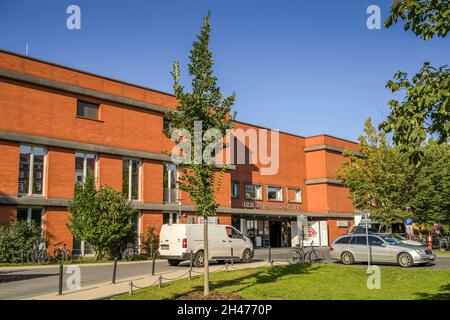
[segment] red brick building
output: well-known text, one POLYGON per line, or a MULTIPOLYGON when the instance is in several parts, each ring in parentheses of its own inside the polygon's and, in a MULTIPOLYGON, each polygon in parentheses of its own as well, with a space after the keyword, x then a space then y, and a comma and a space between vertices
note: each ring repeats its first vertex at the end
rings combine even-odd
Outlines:
MULTIPOLYGON (((11 219, 35 220, 40 224, 51 245, 62 240, 77 251, 89 251, 85 245, 75 240, 66 226, 70 213, 65 209, 69 199, 73 198, 75 181, 82 182, 89 168, 95 172, 98 186, 109 185, 126 194, 139 212, 138 229, 141 234, 150 226, 158 227, 169 222, 196 223, 195 209, 188 196, 175 190, 176 168, 168 155, 174 144, 162 134, 165 112, 176 107, 176 99, 169 94, 0 50, 0 226, 8 224, 11 219)), ((279 170, 277 175, 261 175, 261 164, 237 164, 226 171, 221 189, 216 195, 220 206, 214 222, 235 225, 254 239, 255 245, 289 246, 295 241, 297 217, 301 214, 307 215, 311 225, 310 235, 325 246, 338 235, 347 231, 353 220, 354 210, 348 192, 335 177, 335 171, 344 160, 341 152, 347 148, 356 150, 356 143, 325 135, 305 137, 279 132, 279 170)), ((260 130, 264 128, 236 121, 235 128, 260 130)), ((240 142, 245 145, 250 142, 245 139, 240 142)))

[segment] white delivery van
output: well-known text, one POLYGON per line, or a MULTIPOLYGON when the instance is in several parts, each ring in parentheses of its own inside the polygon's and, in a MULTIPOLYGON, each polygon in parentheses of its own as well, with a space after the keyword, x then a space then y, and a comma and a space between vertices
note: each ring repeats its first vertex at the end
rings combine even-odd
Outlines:
MULTIPOLYGON (((178 265, 181 261, 190 260, 192 250, 193 265, 197 267, 203 266, 204 260, 203 224, 164 224, 161 229, 159 250, 160 258, 167 259, 169 264, 173 266, 178 265)), ((209 260, 216 260, 220 262, 231 259, 231 248, 233 248, 233 260, 239 260, 245 263, 250 262, 253 257, 254 253, 252 241, 247 237, 242 235, 238 230, 231 226, 216 224, 208 224, 209 260)))

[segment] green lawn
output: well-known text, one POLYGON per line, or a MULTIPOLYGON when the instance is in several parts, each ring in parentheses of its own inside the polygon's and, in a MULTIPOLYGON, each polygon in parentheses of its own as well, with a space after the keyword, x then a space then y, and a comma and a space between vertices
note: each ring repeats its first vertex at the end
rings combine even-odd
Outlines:
MULTIPOLYGON (((317 265, 290 265, 286 266, 278 266, 271 269, 267 267, 227 272, 211 273, 211 291, 239 294, 246 299, 364 299, 450 299, 450 270, 440 270, 417 267, 406 269, 398 267, 385 266, 381 267, 381 289, 368 290, 366 285, 367 281, 367 266, 317 265)), ((158 300, 163 299, 175 299, 181 295, 193 291, 202 290, 202 277, 196 277, 191 280, 185 279, 163 284, 163 288, 155 286, 136 291, 131 296, 127 294, 114 297, 114 299, 158 300)))
POLYGON ((450 257, 450 251, 440 251, 436 250, 433 252, 435 252, 437 256, 442 257, 450 257))

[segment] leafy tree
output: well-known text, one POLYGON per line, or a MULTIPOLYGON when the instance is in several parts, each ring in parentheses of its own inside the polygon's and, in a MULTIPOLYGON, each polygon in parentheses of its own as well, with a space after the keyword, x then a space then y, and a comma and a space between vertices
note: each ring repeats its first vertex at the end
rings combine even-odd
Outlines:
POLYGON ((422 148, 424 156, 420 167, 413 170, 414 180, 411 186, 411 197, 409 204, 415 221, 421 224, 427 224, 430 228, 433 223, 445 224, 450 229, 450 148, 449 144, 439 144, 432 140, 422 148))
POLYGON ((134 227, 133 221, 136 217, 136 213, 127 199, 122 193, 118 192, 109 186, 102 186, 99 191, 96 190, 95 179, 92 171, 89 171, 83 184, 76 183, 74 200, 70 201, 68 209, 72 214, 69 221, 68 227, 77 239, 87 241, 93 248, 96 254, 97 259, 106 255, 112 255, 116 254, 119 247, 124 244, 135 240, 134 227))
MULTIPOLYGON (((217 84, 217 79, 213 74, 213 68, 214 61, 209 47, 211 26, 209 21, 210 13, 204 18, 200 33, 197 38, 190 53, 190 62, 188 66, 188 74, 192 78, 191 85, 192 93, 184 92, 184 87, 180 85, 180 70, 178 62, 174 62, 172 74, 174 81, 174 89, 175 95, 178 100, 177 111, 167 113, 172 128, 188 130, 192 138, 195 136, 194 131, 195 123, 201 123, 202 132, 212 129, 218 130, 222 136, 231 128, 234 117, 229 115, 235 99, 234 95, 225 98, 217 84)), ((208 216, 215 215, 218 205, 215 199, 215 193, 220 185, 221 179, 224 173, 225 166, 218 177, 216 177, 216 163, 201 161, 201 163, 183 163, 178 166, 179 170, 178 184, 180 189, 189 193, 190 198, 196 205, 197 213, 204 217, 204 252, 205 260, 204 294, 209 295, 208 234, 208 216)), ((212 140, 205 137, 202 140, 202 151, 212 142, 212 140)), ((191 140, 191 159, 195 158, 196 148, 191 140)), ((219 145, 218 150, 222 149, 224 145, 219 145)), ((166 135, 170 136, 169 132, 165 131, 166 135)))
MULTIPOLYGON (((423 157, 423 152, 418 148, 425 140, 427 136, 437 135, 439 143, 448 142, 450 131, 450 70, 446 65, 438 68, 432 67, 429 62, 425 62, 420 71, 410 79, 406 72, 398 72, 394 75, 394 79, 387 82, 386 87, 394 93, 401 92, 405 94, 403 101, 393 100, 388 101, 391 111, 388 118, 378 126, 386 132, 392 132, 395 144, 401 146, 403 151, 410 153, 410 161, 418 165, 423 157)), ((385 26, 389 27, 403 19, 405 31, 412 30, 418 36, 425 40, 431 39, 435 36, 445 38, 450 28, 450 2, 446 0, 394 0, 390 9, 390 13, 385 22, 385 26)))
POLYGON ((448 144, 438 144, 434 141, 430 141, 424 146, 419 149, 424 155, 420 166, 415 166, 408 161, 409 154, 402 151, 400 147, 390 146, 384 133, 376 130, 369 119, 365 123, 364 136, 359 137, 360 147, 359 153, 353 153, 345 150, 344 154, 350 161, 344 164, 338 172, 338 176, 349 189, 353 197, 355 208, 367 211, 389 229, 392 224, 404 222, 406 217, 412 216, 415 222, 429 224, 436 223, 449 224, 449 214, 450 164, 448 160, 450 156, 450 148, 448 144))
POLYGON ((394 0, 390 9, 390 14, 385 21, 385 27, 389 27, 398 22, 400 19, 405 21, 404 30, 407 31, 410 29, 418 36, 425 40, 431 39, 435 36, 445 38, 450 28, 450 2, 447 0, 394 0))
POLYGON ((389 132, 393 131, 393 141, 404 150, 411 153, 413 162, 417 164, 423 156, 423 151, 419 150, 418 146, 426 140, 427 136, 434 135, 438 135, 438 142, 441 143, 447 142, 450 136, 450 69, 445 66, 437 69, 432 67, 427 61, 418 73, 409 79, 407 73, 403 72, 397 72, 394 77, 394 80, 389 80, 386 86, 391 92, 396 93, 404 91, 404 99, 400 102, 394 99, 389 101, 391 112, 388 117, 380 126, 385 132, 389 132))
POLYGON ((381 221, 385 226, 389 226, 395 223, 401 223, 408 215, 408 209, 404 199, 408 197, 407 193, 409 180, 406 173, 408 165, 407 157, 389 146, 386 136, 381 132, 377 132, 373 126, 370 119, 366 120, 364 130, 365 136, 359 136, 360 148, 360 154, 354 154, 349 151, 344 151, 344 156, 350 157, 350 162, 343 164, 337 176, 342 180, 345 186, 349 189, 353 196, 354 204, 356 209, 367 211, 376 219, 381 221))

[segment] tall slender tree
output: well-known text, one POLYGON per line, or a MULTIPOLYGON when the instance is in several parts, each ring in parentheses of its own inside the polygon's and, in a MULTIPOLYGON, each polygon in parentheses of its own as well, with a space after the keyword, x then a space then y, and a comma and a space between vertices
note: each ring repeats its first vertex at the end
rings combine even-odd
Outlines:
MULTIPOLYGON (((212 57, 212 53, 209 48, 211 27, 210 22, 210 11, 204 18, 200 33, 190 52, 190 62, 188 66, 188 73, 191 79, 191 92, 185 92, 184 88, 180 83, 180 69, 178 61, 174 63, 172 74, 174 81, 174 92, 178 101, 177 110, 166 114, 172 128, 188 131, 191 137, 195 137, 200 126, 202 133, 211 129, 218 130, 223 137, 231 126, 235 116, 230 114, 232 106, 235 100, 235 95, 224 97, 217 83, 217 78, 213 74, 214 61, 212 57)), ((203 217, 204 245, 203 259, 205 271, 204 282, 204 296, 209 294, 208 232, 208 217, 216 214, 218 204, 215 198, 215 194, 220 186, 226 168, 226 164, 217 176, 217 163, 202 160, 188 163, 184 162, 178 165, 179 174, 177 180, 179 189, 188 193, 191 199, 196 205, 196 212, 203 217)), ((200 146, 191 140, 189 159, 196 159, 200 146)), ((201 140, 201 151, 207 149, 214 139, 205 135, 201 140)), ((223 149, 223 143, 217 146, 216 151, 223 149)), ((165 134, 171 138, 171 132, 166 130, 165 134)))

